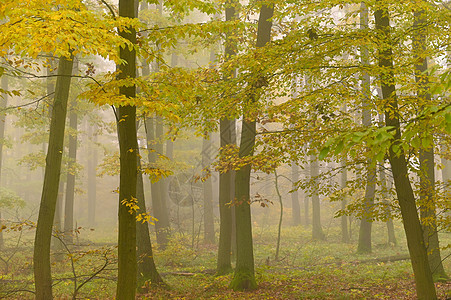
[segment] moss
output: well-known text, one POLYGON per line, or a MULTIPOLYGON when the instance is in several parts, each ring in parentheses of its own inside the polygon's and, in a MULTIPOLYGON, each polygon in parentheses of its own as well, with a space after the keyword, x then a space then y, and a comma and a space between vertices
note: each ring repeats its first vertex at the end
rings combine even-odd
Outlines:
POLYGON ((244 270, 240 270, 242 271, 236 271, 234 275, 234 277, 229 287, 235 291, 254 290, 257 288, 257 284, 254 276, 251 272, 244 270))

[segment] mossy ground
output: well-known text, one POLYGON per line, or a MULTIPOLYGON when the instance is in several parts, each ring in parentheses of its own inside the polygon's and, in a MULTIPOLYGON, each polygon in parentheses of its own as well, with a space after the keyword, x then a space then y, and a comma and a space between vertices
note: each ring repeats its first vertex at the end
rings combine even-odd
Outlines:
MULTIPOLYGON (((276 226, 266 226, 263 231, 258 227, 254 228, 254 242, 257 289, 249 292, 236 292, 230 289, 233 273, 222 276, 215 276, 217 250, 216 246, 199 244, 195 250, 191 249, 191 239, 182 237, 176 238, 165 251, 155 250, 156 264, 166 283, 170 286, 169 290, 161 289, 153 290, 149 293, 139 295, 139 299, 415 299, 415 289, 411 266, 409 260, 401 260, 394 262, 376 262, 372 259, 394 256, 401 257, 407 254, 407 250, 401 224, 396 224, 399 246, 387 245, 384 224, 375 223, 373 239, 373 252, 369 254, 356 254, 356 235, 350 244, 340 243, 339 227, 331 227, 326 230, 328 241, 311 241, 311 228, 297 227, 283 228, 280 261, 274 261, 276 233, 276 226)), ((103 246, 94 243, 75 249, 73 256, 79 285, 107 262, 108 266, 80 289, 77 299, 114 299, 117 265, 113 235, 110 240, 106 239, 103 246)), ((0 261, 0 298, 11 299, 33 299, 33 288, 31 259, 32 251, 30 241, 25 237, 21 246, 8 263, 9 269, 5 275, 5 263, 0 261)), ((56 299, 71 299, 74 288, 73 274, 70 265, 70 257, 66 255, 63 261, 55 262, 53 266, 54 282, 54 294, 56 299)), ((440 300, 451 297, 451 281, 436 283, 440 300)), ((79 239, 86 245, 88 240, 98 240, 97 235, 103 236, 103 232, 82 232, 79 239)), ((440 236, 442 245, 450 244, 451 239, 450 233, 444 233, 440 236)), ((14 250, 12 244, 8 244, 9 248, 0 254, 4 258, 14 250)), ((451 275, 451 258, 444 261, 446 271, 451 275)), ((449 257, 451 248, 443 250, 442 257, 449 257)))

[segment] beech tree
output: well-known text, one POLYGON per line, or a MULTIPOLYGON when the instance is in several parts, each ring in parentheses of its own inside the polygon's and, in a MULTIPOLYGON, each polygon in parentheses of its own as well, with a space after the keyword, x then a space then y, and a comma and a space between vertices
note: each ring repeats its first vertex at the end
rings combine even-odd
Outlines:
MULTIPOLYGON (((232 207, 228 204, 233 201, 234 195, 234 191, 233 187, 234 183, 234 170, 224 170, 222 173, 220 170, 219 181, 219 202, 220 224, 220 229, 218 251, 217 266, 216 273, 219 275, 223 275, 232 271, 231 259, 232 241, 232 207)), ((228 115, 220 120, 219 128, 220 134, 220 147, 223 149, 235 144, 234 134, 235 130, 235 119, 230 120, 228 115)), ((237 5, 239 4, 235 1, 227 1, 225 9, 225 20, 228 21, 236 20, 238 16, 237 5)), ((233 33, 228 31, 225 43, 225 58, 229 59, 236 54, 236 46, 233 40, 233 33)), ((232 76, 235 76, 236 69, 232 71, 232 76)))
MULTIPOLYGON (((247 290, 255 289, 257 285, 255 280, 252 235, 252 228, 250 208, 250 178, 251 166, 247 165, 236 171, 235 186, 235 207, 237 255, 236 266, 234 276, 230 286, 235 290, 247 290)), ((245 113, 242 120, 242 126, 241 139, 239 147, 239 158, 253 155, 255 143, 256 127, 256 120, 249 115, 245 113)), ((256 47, 259 48, 263 47, 270 42, 272 22, 272 18, 274 13, 274 6, 263 4, 261 8, 258 24, 256 47)), ((264 74, 257 77, 255 82, 251 82, 252 88, 246 100, 248 105, 258 100, 259 94, 259 90, 262 86, 262 81, 264 81, 264 74)))
POLYGON ((422 231, 415 203, 415 198, 408 175, 407 164, 404 151, 401 149, 395 152, 396 141, 401 140, 401 131, 396 91, 393 79, 394 74, 393 67, 393 55, 390 43, 392 40, 390 30, 390 14, 386 3, 378 1, 379 6, 374 13, 376 29, 380 40, 385 42, 378 52, 378 65, 387 71, 380 74, 382 95, 385 102, 384 108, 385 112, 385 121, 387 126, 391 126, 395 132, 394 138, 395 142, 389 149, 389 159, 393 173, 396 190, 403 220, 404 227, 406 234, 408 247, 415 276, 418 299, 435 299, 437 298, 431 272, 428 262, 426 249, 423 238, 422 231))
POLYGON ((44 179, 44 184, 42 193, 34 246, 34 257, 33 255, 36 295, 36 299, 52 299, 52 283, 50 265, 50 245, 59 185, 61 162, 63 150, 64 134, 67 108, 73 63, 73 56, 69 58, 61 57, 58 66, 58 77, 55 89, 55 97, 53 103, 49 140, 46 161, 46 165, 44 179))
MULTIPOLYGON (((434 152, 435 142, 423 149, 419 149, 420 175, 420 216, 424 233, 424 239, 427 251, 431 272, 436 279, 447 278, 442 262, 439 243, 437 225, 437 206, 434 200, 435 190, 435 171, 434 152)), ((424 9, 420 8, 419 10, 414 12, 414 22, 413 26, 417 32, 412 38, 414 53, 414 57, 417 61, 415 63, 415 80, 417 84, 417 97, 421 99, 421 102, 431 102, 432 98, 428 88, 428 57, 424 55, 427 51, 426 43, 427 31, 426 17, 424 9)), ((428 138, 433 139, 430 135, 428 138)))
MULTIPOLYGON (((119 217, 118 256, 118 277, 116 295, 117 299, 135 299, 137 278, 136 233, 136 207, 137 203, 136 192, 138 171, 137 152, 138 148, 136 124, 136 105, 123 103, 125 104, 117 106, 117 122, 120 153, 119 217)), ((118 65, 119 73, 118 78, 127 81, 136 77, 136 53, 134 47, 121 47, 119 50, 121 58, 125 63, 118 65)), ((135 0, 119 0, 119 17, 136 18, 135 5, 135 0)), ((119 93, 132 103, 133 99, 136 95, 136 85, 124 84, 119 87, 119 93)), ((130 27, 126 30, 120 29, 119 34, 133 44, 136 44, 136 32, 134 28, 130 27)))
MULTIPOLYGON (((2 74, 0 79, 1 81, 1 85, 0 90, 1 88, 0 99, 0 181, 2 173, 3 151, 5 134, 5 128, 6 114, 3 110, 6 108, 7 104, 8 96, 6 92, 8 89, 8 80, 7 76, 2 68, 2 74)), ((0 249, 2 249, 4 244, 3 237, 3 232, 0 232, 0 249)), ((1 210, 0 211, 0 228, 2 227, 1 220, 2 219, 1 210)))

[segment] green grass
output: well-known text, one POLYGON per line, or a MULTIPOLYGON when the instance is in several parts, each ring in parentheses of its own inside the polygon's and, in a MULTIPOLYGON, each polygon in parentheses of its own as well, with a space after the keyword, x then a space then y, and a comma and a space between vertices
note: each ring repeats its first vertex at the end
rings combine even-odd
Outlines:
MULTIPOLYGON (((401 224, 396 224, 399 246, 394 247, 385 244, 384 224, 374 223, 373 254, 356 254, 355 235, 353 244, 340 244, 339 227, 330 226, 327 231, 327 242, 316 242, 311 240, 311 229, 302 226, 283 228, 280 261, 274 261, 276 234, 276 226, 267 226, 263 229, 254 226, 254 248, 258 289, 251 292, 233 292, 228 287, 233 275, 215 277, 212 273, 216 265, 216 246, 198 244, 198 249, 192 250, 190 237, 176 237, 165 251, 155 250, 156 263, 166 282, 170 286, 170 290, 156 290, 144 295, 140 295, 140 299, 415 299, 414 282, 410 262, 406 260, 391 262, 375 262, 370 259, 407 254, 407 250, 403 236, 401 224)), ((110 232, 110 238, 102 236, 102 246, 88 243, 98 239, 102 232, 81 231, 80 240, 85 246, 74 249, 74 260, 77 276, 86 275, 77 279, 79 284, 102 266, 107 258, 109 263, 106 269, 79 290, 78 299, 113 299, 115 291, 116 265, 116 248, 104 244, 115 244, 115 236, 110 232)), ((5 274, 4 265, 0 261, 0 298, 13 299, 33 299, 33 294, 22 290, 34 290, 31 270, 32 250, 28 241, 11 259, 9 273, 5 274), (6 293, 15 289, 16 293, 7 295, 6 293)), ((71 299, 74 287, 70 256, 65 255, 61 261, 55 261, 52 267, 55 281, 54 294, 56 299, 71 299)), ((441 300, 451 296, 445 292, 451 289, 451 283, 438 283, 437 286, 441 300)), ((451 239, 450 233, 441 235, 442 245, 448 244, 451 239)), ((447 274, 451 274, 451 258, 444 261, 447 274)), ((444 258, 451 253, 449 248, 441 253, 444 258)), ((10 242, 8 251, 12 251, 14 245, 10 242)), ((7 251, 1 253, 2 257, 6 255, 7 251)))

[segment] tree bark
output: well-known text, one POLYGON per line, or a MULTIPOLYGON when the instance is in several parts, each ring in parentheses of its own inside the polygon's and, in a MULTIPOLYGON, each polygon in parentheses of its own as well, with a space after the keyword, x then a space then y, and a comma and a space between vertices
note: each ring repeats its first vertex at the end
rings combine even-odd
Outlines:
MULTIPOLYGON (((217 266, 216 271, 217 275, 223 275, 232 272, 231 259, 231 253, 233 248, 237 248, 232 246, 235 242, 235 235, 232 229, 234 227, 235 221, 232 217, 232 211, 234 207, 230 206, 234 198, 234 171, 230 170, 219 174, 219 206, 220 228, 218 251, 217 266)), ((222 118, 220 121, 220 148, 227 147, 231 145, 235 145, 234 128, 235 130, 235 120, 230 120, 226 118, 222 118)), ((238 19, 238 13, 236 9, 237 0, 231 0, 226 2, 225 15, 227 21, 238 19)), ((235 44, 232 38, 232 33, 228 32, 226 37, 225 46, 225 59, 229 59, 236 54, 235 44)), ((235 76, 235 71, 230 75, 235 76)))
POLYGON ((93 126, 88 125, 88 134, 91 139, 91 145, 88 151, 88 157, 87 176, 88 184, 87 182, 88 188, 88 223, 91 228, 95 227, 96 223, 95 218, 96 220, 96 199, 97 187, 96 183, 97 181, 96 170, 98 157, 97 146, 96 144, 97 140, 97 135, 93 129, 93 126))
MULTIPOLYGON (((136 222, 137 242, 138 274, 138 288, 142 291, 146 291, 151 287, 164 286, 165 284, 157 270, 155 265, 149 231, 149 227, 147 222, 136 222)), ((139 208, 137 211, 138 214, 147 214, 146 204, 144 190, 143 179, 141 169, 141 160, 137 159, 138 166, 137 189, 137 199, 139 208)))
POLYGON ((385 210, 386 218, 387 218, 386 223, 387 228, 388 244, 391 245, 397 245, 397 241, 395 235, 394 228, 393 219, 391 215, 391 209, 390 204, 388 199, 389 195, 388 190, 389 192, 388 184, 387 186, 387 181, 384 168, 384 167, 383 163, 379 168, 379 179, 381 184, 382 196, 383 200, 382 201, 385 205, 386 206, 385 210))
MULTIPOLYGON (((250 178, 251 166, 247 165, 236 171, 235 186, 235 198, 236 232, 237 254, 235 273, 230 287, 235 290, 251 290, 257 287, 255 279, 252 234, 252 229, 250 203, 250 178)), ((239 157, 242 158, 248 156, 252 156, 254 151, 256 130, 256 121, 248 119, 248 115, 244 112, 241 138, 239 150, 239 157)), ((258 24, 256 48, 264 47, 270 40, 272 23, 271 19, 274 13, 274 5, 268 6, 264 4, 261 8, 258 24)), ((253 89, 250 93, 248 101, 253 102, 257 101, 254 88, 257 88, 253 82, 253 89)))
MULTIPOLYGON (((214 244, 215 240, 214 222, 213 203, 213 195, 211 175, 203 181, 203 199, 204 205, 203 209, 204 221, 204 242, 207 243, 214 244)), ((210 169, 211 159, 211 151, 212 147, 210 138, 210 134, 207 137, 203 139, 202 154, 202 167, 206 172, 210 169)))
MULTIPOLYGON (((434 143, 428 148, 419 150, 420 173, 420 214, 429 263, 433 277, 437 280, 448 278, 443 266, 441 257, 437 227, 437 221, 435 197, 435 182, 434 143)), ((421 99, 423 103, 431 102, 432 98, 428 90, 428 85, 429 81, 427 73, 428 65, 427 58, 423 56, 426 51, 426 42, 427 32, 425 11, 421 10, 414 12, 414 28, 416 32, 412 39, 413 43, 415 63, 415 78, 417 85, 417 96, 421 99)), ((434 137, 430 136, 431 140, 434 137)))
MULTIPOLYGON (((119 208, 118 212, 119 222, 118 247, 118 274, 116 294, 117 299, 131 300, 135 298, 137 283, 136 233, 136 211, 134 206, 137 200, 136 196, 137 176, 137 153, 138 149, 136 125, 136 106, 125 105, 117 107, 117 127, 120 152, 120 173, 119 196, 119 208)), ((116 66, 120 70, 119 79, 136 78, 136 54, 134 49, 124 48, 119 49, 120 58, 127 63, 116 66)), ((136 18, 135 0, 119 0, 119 16, 131 18, 136 18)), ((122 86, 118 89, 120 94, 132 99, 136 96, 136 87, 134 86, 122 86)), ((127 32, 123 31, 119 31, 120 36, 128 40, 135 45, 136 41, 136 31, 132 28, 127 28, 127 32)))
MULTIPOLYGON (((364 200, 364 209, 360 224, 358 244, 357 252, 362 253, 370 253, 372 250, 372 240, 371 236, 372 232, 372 224, 373 214, 372 210, 374 203, 376 179, 376 172, 375 168, 372 164, 371 159, 368 159, 366 169, 366 184, 364 200)), ((369 128, 372 122, 371 118, 370 99, 371 95, 370 86, 370 77, 368 73, 364 71, 363 74, 361 88, 363 98, 362 105, 362 122, 363 126, 369 128)), ((360 19, 360 30, 368 30, 368 9, 363 1, 361 2, 360 19)), ((367 47, 361 47, 361 63, 364 68, 369 66, 369 55, 367 47)))
MULTIPOLYGON (((318 192, 314 191, 311 197, 312 203, 312 240, 325 240, 325 236, 322 229, 321 220, 321 211, 320 201, 319 197, 318 192)), ((311 154, 310 159, 310 177, 315 181, 315 186, 318 184, 319 168, 318 162, 315 156, 311 154)))
POLYGON ((391 126, 395 129, 394 141, 389 150, 389 158, 395 183, 395 187, 401 211, 410 256, 415 277, 417 296, 420 299, 437 299, 435 288, 432 278, 423 237, 423 233, 417 211, 413 190, 408 175, 408 169, 404 151, 400 146, 396 152, 394 148, 398 144, 401 139, 401 131, 400 120, 394 77, 393 55, 391 47, 387 42, 391 44, 389 11, 385 3, 379 0, 375 3, 381 5, 374 13, 376 28, 380 41, 385 42, 378 52, 378 62, 379 66, 383 71, 380 75, 381 87, 384 104, 385 116, 385 122, 387 126, 391 126))
POLYGON ((292 211, 292 224, 293 226, 297 226, 301 224, 300 210, 299 197, 299 193, 296 184, 299 180, 299 167, 296 163, 296 162, 292 161, 291 164, 292 189, 295 190, 291 193, 292 211))
MULTIPOLYGON (((341 218, 341 232, 342 242, 345 243, 349 243, 350 241, 350 237, 348 229, 348 219, 350 218, 346 215, 342 215, 341 218)), ((347 185, 347 166, 346 159, 342 159, 344 160, 341 163, 342 170, 341 173, 341 189, 345 189, 347 185)), ((347 196, 345 193, 341 202, 341 210, 345 210, 347 206, 347 196)))
MULTIPOLYGON (((5 136, 6 114, 4 110, 7 106, 8 95, 5 93, 1 94, 0 95, 0 185, 1 187, 2 170, 3 150, 4 138, 5 136)), ((1 77, 1 87, 4 91, 8 91, 8 79, 7 74, 3 74, 1 77)), ((3 231, 0 231, 0 250, 4 247, 3 231)), ((2 222, 1 209, 0 212, 0 229, 2 226, 2 222)))
POLYGON ((76 174, 74 169, 76 161, 77 143, 77 136, 78 124, 76 108, 76 99, 74 99, 71 110, 69 116, 69 126, 72 132, 69 135, 69 158, 67 175, 66 192, 64 222, 64 239, 67 244, 73 244, 74 218, 74 209, 75 187, 76 174))
POLYGON ((281 233, 283 217, 283 201, 282 197, 280 193, 278 182, 278 177, 277 170, 274 170, 275 180, 275 187, 276 191, 279 201, 280 209, 280 213, 278 227, 278 231, 276 247, 275 260, 276 261, 280 260, 279 259, 280 243, 281 237, 281 233))
MULTIPOLYGON (((231 260, 232 227, 232 217, 230 204, 233 200, 233 196, 231 192, 232 178, 232 171, 228 171, 219 174, 219 202, 220 224, 220 230, 218 250, 217 267, 216 271, 217 275, 223 275, 232 271, 231 260)), ((235 122, 223 118, 220 122, 220 146, 223 147, 232 144, 232 139, 230 130, 231 122, 235 122)))
MULTIPOLYGON (((152 215, 159 220, 155 222, 155 228, 157 239, 157 243, 159 248, 165 249, 168 243, 168 230, 166 224, 168 224, 168 218, 165 212, 165 205, 163 205, 163 193, 162 180, 152 183, 151 184, 152 215)), ((154 164, 157 162, 157 153, 162 154, 163 148, 160 141, 160 146, 155 136, 155 132, 154 119, 146 117, 145 119, 146 129, 146 136, 148 153, 148 157, 149 163, 154 164)))
POLYGON ((50 250, 53 222, 54 219, 60 179, 61 163, 64 144, 64 135, 67 107, 73 62, 73 58, 68 58, 61 57, 59 61, 58 72, 58 76, 55 89, 55 94, 52 111, 50 129, 49 139, 44 177, 44 181, 38 218, 34 246, 34 256, 33 256, 36 297, 37 300, 45 300, 52 299, 52 284, 50 260, 50 250))

